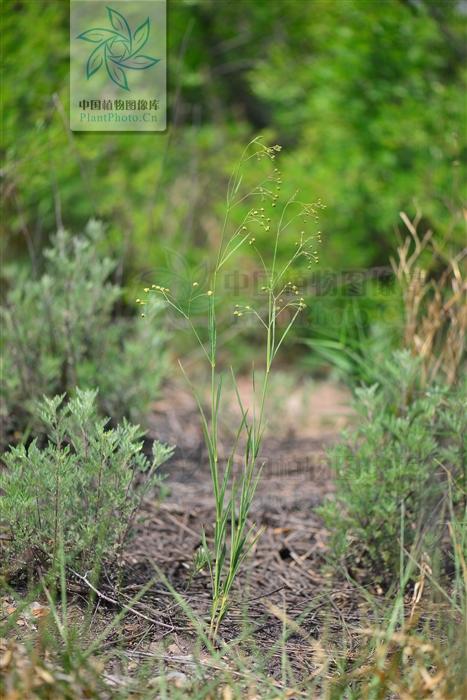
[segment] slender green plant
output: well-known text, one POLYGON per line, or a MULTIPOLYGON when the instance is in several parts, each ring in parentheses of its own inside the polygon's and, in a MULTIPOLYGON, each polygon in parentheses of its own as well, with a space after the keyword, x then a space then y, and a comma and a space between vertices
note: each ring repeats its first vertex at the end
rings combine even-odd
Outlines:
MULTIPOLYGON (((282 180, 279 169, 269 167, 267 175, 245 193, 242 186, 245 175, 245 166, 253 159, 274 161, 281 146, 267 147, 257 138, 248 144, 232 173, 227 188, 225 211, 217 255, 205 291, 195 280, 188 300, 180 301, 169 288, 154 284, 144 290, 147 295, 158 293, 170 308, 186 320, 201 348, 210 371, 210 405, 208 410, 204 407, 199 389, 190 382, 199 410, 208 454, 215 506, 215 519, 212 547, 203 531, 198 565, 209 567, 212 589, 210 633, 215 637, 228 608, 232 587, 241 565, 259 534, 255 525, 250 525, 248 518, 261 471, 258 461, 265 428, 267 394, 272 365, 291 328, 306 304, 297 287, 288 280, 294 265, 301 257, 310 266, 317 261, 316 245, 320 240, 320 233, 306 233, 310 220, 313 226, 322 203, 307 204, 300 201, 297 193, 288 198, 273 222, 273 212, 277 207, 282 180), (256 386, 254 368, 252 372, 253 404, 251 409, 247 409, 241 399, 233 369, 231 373, 241 415, 228 457, 222 465, 219 455, 219 416, 221 412, 224 375, 218 364, 218 322, 216 313, 221 275, 234 254, 246 245, 253 246, 266 281, 261 291, 266 295, 265 303, 257 309, 250 305, 236 305, 233 313, 236 318, 251 314, 265 333, 265 365, 260 387, 256 386), (195 301, 204 298, 207 302, 207 339, 193 322, 192 308, 195 301), (291 234, 296 232, 295 249, 285 264, 277 262, 281 239, 286 231, 291 234), (247 199, 255 200, 240 223, 233 223, 232 211, 247 199), (253 234, 257 229, 267 236, 272 235, 271 249, 261 252, 253 234), (234 455, 242 447, 242 468, 239 476, 233 473, 234 455)), ((144 306, 148 301, 148 296, 136 301, 144 306)))

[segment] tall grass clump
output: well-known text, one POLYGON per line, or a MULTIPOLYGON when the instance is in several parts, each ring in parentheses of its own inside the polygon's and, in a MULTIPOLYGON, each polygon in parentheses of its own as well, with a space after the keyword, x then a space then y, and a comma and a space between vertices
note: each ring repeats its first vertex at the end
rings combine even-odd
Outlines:
POLYGON ((184 319, 194 334, 209 369, 210 383, 209 408, 204 407, 201 388, 191 384, 199 409, 208 455, 215 507, 215 519, 212 543, 203 531, 199 563, 208 566, 212 584, 211 634, 215 636, 227 610, 233 584, 243 561, 259 534, 254 526, 250 526, 248 518, 260 475, 259 458, 267 414, 266 405, 269 382, 274 361, 295 321, 306 305, 298 289, 290 280, 293 267, 301 259, 309 266, 317 260, 316 245, 320 238, 319 233, 309 231, 317 218, 321 203, 308 204, 301 201, 296 193, 279 207, 279 193, 282 181, 279 169, 270 167, 262 179, 250 187, 243 185, 247 179, 246 166, 251 161, 274 162, 281 146, 266 147, 256 138, 245 149, 229 180, 226 197, 224 217, 219 239, 218 252, 206 281, 194 281, 188 299, 178 299, 170 288, 155 284, 145 289, 146 298, 138 301, 144 306, 154 293, 161 297, 169 308, 184 319), (258 387, 253 368, 251 378, 254 399, 251 407, 246 407, 240 397, 233 368, 231 374, 241 415, 227 459, 221 460, 219 454, 219 419, 222 412, 224 373, 219 364, 219 352, 217 306, 221 295, 222 275, 236 253, 246 246, 254 251, 264 280, 261 303, 236 304, 232 314, 236 320, 246 315, 256 320, 263 332, 264 344, 264 372, 258 387), (279 264, 279 250, 285 234, 293 237, 294 249, 287 262, 279 264), (207 335, 195 324, 192 311, 195 305, 204 302, 207 335), (235 221, 234 213, 238 204, 252 200, 250 208, 240 221, 235 221), (241 450, 241 473, 235 474, 233 469, 234 455, 241 450), (256 235, 265 235, 266 243, 261 246, 256 242, 256 235))
POLYGON ((463 248, 455 255, 447 255, 440 247, 429 228, 422 236, 419 231, 421 215, 412 220, 404 213, 400 214, 408 232, 397 249, 397 257, 390 260, 402 293, 404 313, 403 344, 415 355, 421 358, 423 379, 426 384, 438 380, 450 385, 457 381, 465 368, 465 359, 467 324, 467 282, 465 278, 465 260, 467 248, 463 248))
POLYGON ((313 351, 306 358, 307 365, 314 369, 325 364, 330 365, 340 378, 352 387, 379 381, 381 366, 390 351, 403 346, 421 359, 420 373, 425 383, 435 381, 453 385, 461 375, 464 367, 467 331, 467 313, 465 267, 466 248, 453 252, 449 241, 438 240, 431 229, 421 232, 422 215, 418 214, 412 219, 402 211, 400 215, 404 228, 399 234, 399 244, 395 255, 390 258, 391 267, 371 270, 336 277, 331 288, 328 281, 317 287, 311 320, 314 330, 313 337, 304 337, 301 341, 313 351))
MULTIPOLYGON (((97 401, 102 414, 118 422, 124 415, 134 420, 140 419, 148 403, 156 394, 165 370, 164 352, 166 336, 160 324, 151 333, 134 317, 117 315, 116 306, 122 300, 123 289, 113 278, 119 260, 104 256, 101 251, 105 238, 104 228, 99 222, 91 221, 83 234, 74 235, 60 229, 45 252, 43 261, 35 261, 43 269, 36 275, 25 269, 5 269, 6 295, 0 310, 2 324, 1 353, 2 388, 0 396, 0 411, 5 443, 22 438, 24 433, 34 432, 34 402, 42 396, 73 392, 76 386, 99 390, 97 401)), ((148 312, 156 323, 160 305, 155 300, 148 312)))

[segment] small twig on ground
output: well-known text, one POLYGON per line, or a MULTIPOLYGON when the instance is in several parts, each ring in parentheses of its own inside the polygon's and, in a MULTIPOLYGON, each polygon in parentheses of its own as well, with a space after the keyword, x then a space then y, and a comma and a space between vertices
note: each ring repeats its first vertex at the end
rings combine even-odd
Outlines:
POLYGON ((141 618, 155 625, 158 625, 172 631, 179 629, 172 625, 150 617, 142 613, 130 606, 116 600, 98 590, 88 579, 72 569, 70 570, 78 579, 84 583, 101 599, 109 603, 127 610, 136 616, 141 618))

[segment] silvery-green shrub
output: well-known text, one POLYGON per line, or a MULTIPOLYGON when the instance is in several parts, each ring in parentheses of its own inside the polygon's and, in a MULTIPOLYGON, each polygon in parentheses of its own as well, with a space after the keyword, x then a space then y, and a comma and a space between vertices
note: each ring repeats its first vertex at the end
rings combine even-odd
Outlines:
POLYGON ((107 428, 108 421, 97 414, 97 392, 77 390, 74 397, 66 401, 64 395, 43 399, 36 406, 37 417, 43 426, 45 438, 35 439, 28 446, 20 445, 12 448, 3 455, 4 466, 0 471, 0 522, 7 535, 4 541, 4 565, 14 564, 15 569, 28 562, 50 566, 63 551, 66 562, 87 570, 104 557, 109 559, 129 533, 139 505, 149 490, 161 484, 157 468, 171 456, 172 449, 158 442, 154 442, 151 460, 143 454, 142 430, 125 419, 114 428, 107 428))
POLYGON ((331 534, 330 550, 332 557, 354 575, 363 578, 368 574, 374 580, 385 582, 396 580, 400 573, 401 560, 407 561, 413 548, 428 549, 443 531, 442 525, 450 501, 460 510, 465 509, 466 477, 465 453, 467 432, 466 417, 467 392, 465 383, 452 388, 432 385, 427 387, 420 381, 420 363, 407 351, 398 351, 388 358, 379 369, 380 383, 357 390, 355 405, 359 414, 358 426, 330 452, 330 460, 336 481, 336 494, 321 507, 320 511, 331 534))
POLYGON ((98 389, 98 404, 102 414, 116 421, 126 416, 133 420, 139 420, 149 402, 156 394, 166 368, 164 349, 166 336, 157 318, 160 306, 156 300, 146 308, 146 315, 154 318, 151 327, 135 316, 124 316, 116 313, 116 303, 122 298, 123 289, 111 279, 118 262, 100 253, 104 236, 103 225, 91 220, 83 234, 74 235, 62 230, 58 232, 45 252, 42 273, 34 278, 30 271, 22 270, 7 275, 7 294, 0 311, 2 326, 1 349, 2 390, 0 396, 0 414, 6 438, 16 431, 22 434, 31 423, 34 401, 44 395, 72 393, 76 387, 98 389))

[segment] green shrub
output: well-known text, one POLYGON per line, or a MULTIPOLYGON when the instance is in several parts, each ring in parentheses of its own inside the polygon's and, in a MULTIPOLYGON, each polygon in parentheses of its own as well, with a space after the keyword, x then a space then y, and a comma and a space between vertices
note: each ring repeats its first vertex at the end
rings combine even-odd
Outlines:
MULTIPOLYGON (((14 0, 2 3, 5 72, 3 77, 4 111, 4 207, 10 235, 0 240, 7 256, 24 247, 23 230, 50 230, 56 218, 57 197, 71 227, 97 213, 112 221, 112 239, 131 230, 134 270, 159 265, 162 245, 188 252, 195 264, 204 260, 212 244, 212 221, 217 219, 225 185, 244 142, 259 131, 279 135, 290 145, 282 159, 286 197, 297 188, 315 193, 330 205, 322 214, 322 230, 331 232, 321 254, 322 265, 340 269, 385 263, 400 210, 422 209, 430 226, 463 242, 462 216, 452 220, 452 205, 463 198, 465 140, 464 59, 466 17, 461 0, 407 0, 403 1, 327 0, 318 3, 295 0, 223 2, 212 0, 170 1, 170 31, 168 35, 168 61, 177 75, 177 115, 170 133, 107 132, 101 137, 68 131, 69 71, 68 2, 14 0), (179 53, 189 31, 189 50, 179 53), (247 37, 241 48, 231 37, 247 37), (302 58, 313 55, 313 67, 302 58)), ((245 270, 255 264, 247 249, 245 253, 245 270)), ((279 259, 286 261, 291 248, 285 243, 279 259)), ((249 203, 246 199, 239 207, 245 216, 249 203)))
MULTIPOLYGON (((7 432, 24 431, 32 416, 34 401, 42 396, 73 392, 75 386, 99 389, 99 406, 102 412, 116 421, 126 416, 137 420, 150 399, 155 396, 164 372, 164 333, 154 317, 155 332, 148 333, 148 325, 131 318, 115 317, 115 305, 123 290, 109 279, 116 266, 116 261, 98 254, 105 234, 101 224, 91 221, 83 235, 74 236, 64 231, 59 231, 45 254, 43 275, 33 280, 24 271, 11 281, 1 313, 3 325, 2 350, 2 370, 4 388, 0 397, 0 412, 7 432)), ((147 316, 157 317, 159 305, 155 302, 145 310, 147 316)))
POLYGON ((156 470, 171 455, 172 449, 158 442, 154 443, 152 461, 143 454, 140 428, 125 420, 114 429, 106 429, 107 420, 97 416, 96 391, 77 391, 76 396, 65 403, 64 396, 43 399, 37 406, 37 413, 48 435, 44 445, 35 438, 27 448, 23 445, 11 448, 4 456, 5 468, 0 473, 1 517, 9 532, 4 560, 21 566, 21 562, 51 564, 63 546, 66 561, 89 569, 97 564, 103 556, 109 557, 126 536, 141 500, 148 490, 160 482, 156 470))
POLYGON ((335 558, 361 579, 368 574, 384 583, 399 575, 402 549, 409 550, 415 545, 426 544, 434 535, 448 492, 448 475, 452 476, 457 502, 465 489, 465 466, 464 462, 466 426, 465 411, 466 395, 465 386, 450 390, 437 387, 423 389, 420 379, 420 363, 405 351, 398 351, 380 369, 381 383, 357 390, 356 406, 361 417, 358 428, 331 452, 331 465, 336 475, 336 496, 319 509, 331 531, 331 549, 335 558))

